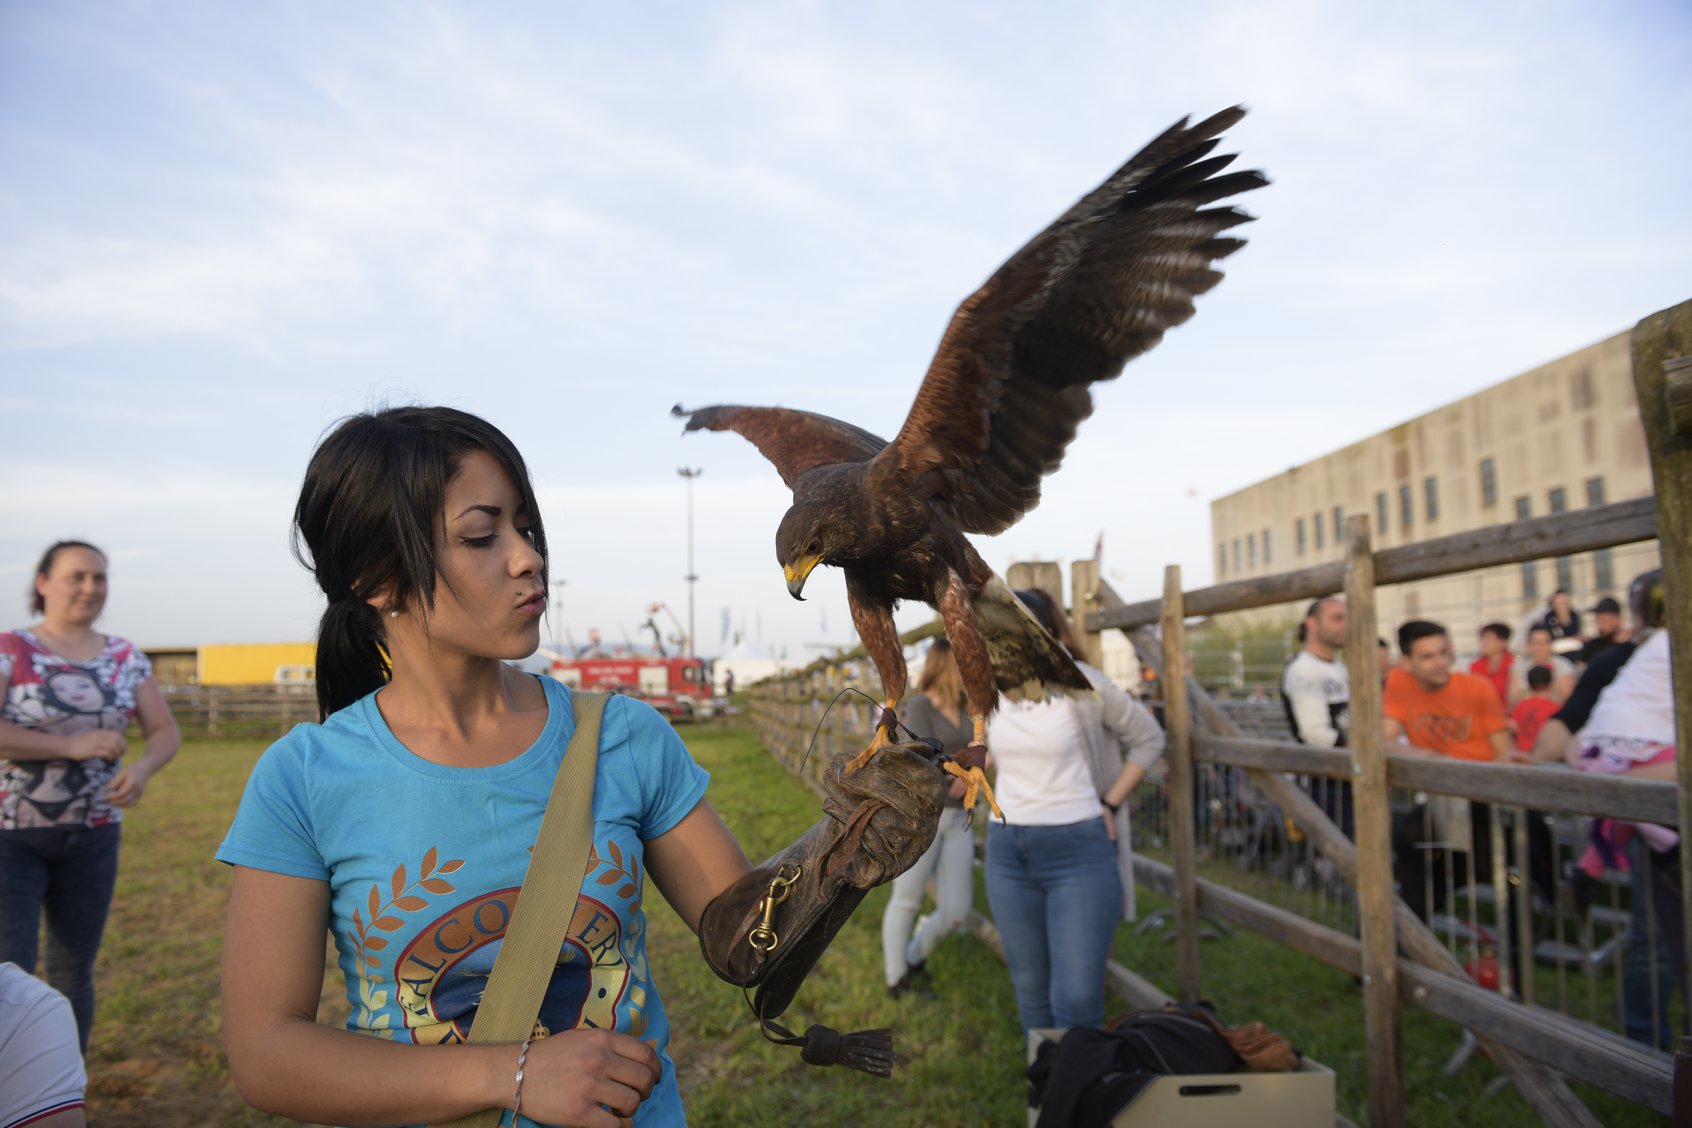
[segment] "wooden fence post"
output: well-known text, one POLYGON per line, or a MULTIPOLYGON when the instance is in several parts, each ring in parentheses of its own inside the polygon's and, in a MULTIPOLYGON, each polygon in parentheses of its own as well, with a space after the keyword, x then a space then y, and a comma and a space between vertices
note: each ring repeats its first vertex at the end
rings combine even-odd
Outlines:
POLYGON ((1072 618, 1076 636, 1084 651, 1083 660, 1096 667, 1103 668, 1102 633, 1097 629, 1089 629, 1086 625, 1088 616, 1100 610, 1098 585, 1099 571, 1097 560, 1076 560, 1071 566, 1072 618))
POLYGON ((1393 1128, 1405 1124, 1401 1075, 1402 1054, 1393 879, 1391 812, 1381 715, 1382 692, 1376 652, 1378 635, 1374 564, 1368 516, 1354 515, 1348 519, 1345 594, 1348 630, 1345 650, 1349 684, 1350 745, 1352 750, 1357 867, 1356 888, 1362 946, 1369 1115, 1370 1126, 1393 1128))
MULTIPOLYGON (((1692 519, 1692 382, 1692 370, 1683 359, 1692 355, 1692 300, 1641 319, 1632 333, 1633 378, 1640 416, 1650 455, 1661 534, 1659 542, 1667 599, 1666 627, 1670 638, 1670 659, 1675 701, 1678 746, 1684 747, 1692 733, 1692 545, 1686 532, 1692 519)), ((1680 850, 1683 911, 1692 922, 1692 833, 1692 756, 1678 758, 1680 797, 1680 850)), ((1692 928, 1686 929, 1683 957, 1692 968, 1692 928)))
POLYGON ((1165 660, 1164 701, 1169 764, 1170 830, 1175 887, 1176 955, 1177 994, 1185 1002, 1202 1000, 1197 909, 1195 787, 1192 749, 1192 725, 1187 683, 1184 599, 1179 564, 1166 567, 1162 620, 1162 640, 1165 660))

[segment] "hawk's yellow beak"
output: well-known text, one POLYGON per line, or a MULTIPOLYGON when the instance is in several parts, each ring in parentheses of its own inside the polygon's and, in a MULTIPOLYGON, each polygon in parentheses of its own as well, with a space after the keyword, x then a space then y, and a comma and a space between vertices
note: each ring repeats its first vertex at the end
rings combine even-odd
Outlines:
POLYGON ((784 565, 784 575, 790 595, 797 600, 803 600, 802 592, 808 575, 820 561, 820 555, 802 556, 796 563, 784 565))

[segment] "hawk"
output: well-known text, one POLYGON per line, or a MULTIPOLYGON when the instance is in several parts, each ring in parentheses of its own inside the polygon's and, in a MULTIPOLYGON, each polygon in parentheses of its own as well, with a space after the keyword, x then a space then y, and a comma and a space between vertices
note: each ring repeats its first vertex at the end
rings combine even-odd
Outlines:
POLYGON ((1118 376, 1127 361, 1157 345, 1166 330, 1192 317, 1195 299, 1223 277, 1214 265, 1245 244, 1228 233, 1253 217, 1219 202, 1269 183, 1260 171, 1228 171, 1233 155, 1211 155, 1223 132, 1245 116, 1236 106, 1191 126, 1183 117, 1007 260, 954 314, 901 429, 890 443, 850 423, 796 409, 726 405, 671 412, 687 419, 685 430, 736 430, 773 463, 794 496, 776 532, 776 548, 790 594, 799 599, 810 572, 821 563, 843 569, 853 623, 883 683, 885 702, 872 741, 853 764, 862 764, 890 739, 908 677, 892 614, 900 600, 917 600, 937 608, 960 669, 973 724, 974 742, 947 770, 969 781, 969 807, 985 784, 985 730, 1001 691, 1015 700, 1090 690, 1089 683, 1060 644, 1044 630, 985 563, 965 534, 998 534, 1037 505, 1042 478, 1054 470, 1092 407, 1090 384, 1118 376))

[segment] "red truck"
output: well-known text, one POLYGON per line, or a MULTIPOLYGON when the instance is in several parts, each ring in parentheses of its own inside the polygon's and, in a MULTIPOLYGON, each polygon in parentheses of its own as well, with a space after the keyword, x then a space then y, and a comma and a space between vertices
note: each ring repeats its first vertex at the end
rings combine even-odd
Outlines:
POLYGON ((701 703, 709 700, 711 691, 703 660, 696 658, 632 655, 573 658, 555 658, 550 665, 550 675, 574 688, 627 694, 643 699, 674 722, 694 719, 701 714, 701 703))

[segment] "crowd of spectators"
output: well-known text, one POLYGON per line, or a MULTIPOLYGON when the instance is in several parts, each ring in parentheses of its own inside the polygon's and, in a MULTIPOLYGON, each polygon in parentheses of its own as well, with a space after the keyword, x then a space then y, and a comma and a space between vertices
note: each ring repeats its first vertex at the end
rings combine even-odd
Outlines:
MULTIPOLYGON (((1399 653, 1383 684, 1381 728, 1391 752, 1518 765, 1559 764, 1577 770, 1674 781, 1676 735, 1661 571, 1642 574, 1629 589, 1630 623, 1615 597, 1599 598, 1584 618, 1563 590, 1513 631, 1505 622, 1490 622, 1479 630, 1478 655, 1459 673, 1451 636, 1442 624, 1426 620, 1406 621, 1397 631, 1399 653)), ((1627 1036, 1664 1048, 1672 1036, 1667 1004, 1686 979, 1676 833, 1669 828, 1595 818, 1590 843, 1569 878, 1577 913, 1584 914, 1607 871, 1628 876, 1632 917, 1623 969, 1624 1020, 1627 1036)), ((1420 917, 1449 907, 1450 884, 1491 880, 1490 806, 1436 796, 1398 812, 1393 825, 1394 862, 1401 896, 1420 917)), ((1344 746, 1355 723, 1346 700, 1346 667, 1336 652, 1344 637, 1345 609, 1331 597, 1312 604, 1299 631, 1301 650, 1287 666, 1281 690, 1295 740, 1324 747, 1344 746)), ((1552 833, 1543 814, 1529 810, 1527 884, 1542 905, 1558 903, 1552 833)), ((1345 802, 1324 801, 1329 816, 1351 834, 1350 794, 1346 786, 1345 802)), ((1324 783, 1334 796, 1341 785, 1324 783)))

